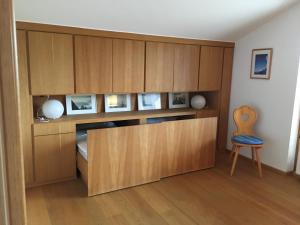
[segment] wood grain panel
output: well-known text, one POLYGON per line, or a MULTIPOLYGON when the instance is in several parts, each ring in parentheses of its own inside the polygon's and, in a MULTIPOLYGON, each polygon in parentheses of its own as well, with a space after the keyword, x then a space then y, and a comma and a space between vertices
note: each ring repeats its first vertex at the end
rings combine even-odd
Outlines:
POLYGON ((76 93, 94 93, 99 94, 112 92, 112 39, 107 38, 103 38, 84 36, 75 36, 75 53, 76 89, 76 93))
POLYGON ((161 165, 161 173, 162 177, 170 176, 188 172, 211 167, 214 165, 214 159, 216 144, 217 120, 216 116, 211 118, 196 119, 168 122, 165 123, 165 142, 163 142, 163 147, 161 165))
POLYGON ((199 81, 199 85, 198 87, 200 91, 208 91, 219 90, 221 87, 222 76, 223 58, 223 48, 219 47, 214 47, 202 46, 201 49, 200 60, 199 81))
POLYGON ((33 127, 33 136, 38 136, 55 134, 66 133, 72 133, 76 132, 75 124, 73 123, 40 123, 38 124, 34 124, 33 127))
POLYGON ((299 178, 278 174, 268 168, 264 168, 264 179, 258 179, 251 160, 246 160, 242 157, 235 177, 229 177, 228 173, 230 168, 228 161, 229 154, 219 152, 216 167, 211 169, 168 178, 151 184, 139 186, 90 198, 85 198, 86 190, 80 180, 76 180, 55 185, 27 190, 29 218, 30 225, 87 225, 99 225, 99 221, 103 221, 100 225, 135 225, 139 224, 148 225, 197 225, 201 224, 210 225, 299 225, 300 217, 300 209, 299 198, 300 194, 299 183, 299 178))
POLYGON ((89 130, 88 133, 88 160, 88 189, 89 195, 93 195, 128 187, 159 180, 160 176, 160 146, 162 135, 158 125, 140 125, 138 126, 132 126, 107 129, 89 130))
POLYGON ((76 161, 75 156, 75 133, 69 133, 67 134, 60 134, 34 137, 34 147, 35 177, 37 183, 41 183, 58 180, 66 178, 76 177, 75 176, 76 161))
POLYGON ((20 101, 21 97, 18 89, 19 85, 19 79, 17 71, 17 62, 16 47, 15 43, 16 37, 15 23, 13 3, 12 0, 0 0, 0 6, 0 47, 1 51, 0 62, 0 223, 4 222, 4 225, 21 225, 26 224, 26 207, 23 156, 23 152, 21 138, 21 128, 20 124, 21 120, 20 115, 20 101))
POLYGON ((146 63, 145 86, 145 92, 173 92, 174 59, 174 44, 164 43, 146 42, 146 63))
POLYGON ((228 127, 229 107, 230 100, 231 84, 232 75, 233 59, 234 49, 232 48, 225 48, 224 51, 224 64, 223 68, 222 85, 220 96, 220 111, 219 116, 218 137, 218 149, 222 150, 226 150, 227 138, 228 127))
POLYGON ((207 109, 205 110, 201 110, 197 111, 196 117, 199 118, 215 117, 218 117, 218 110, 212 109, 207 109))
POLYGON ((174 84, 173 91, 176 92, 193 91, 197 91, 198 87, 199 67, 200 46, 188 45, 175 45, 174 74, 174 84))
POLYGON ((199 163, 200 170, 201 169, 209 168, 215 166, 215 154, 217 142, 217 136, 218 118, 216 117, 212 117, 210 118, 202 118, 203 121, 202 126, 202 132, 199 131, 199 135, 198 137, 201 141, 201 148, 200 146, 201 151, 199 163))
POLYGON ((145 42, 143 41, 124 40, 120 39, 114 39, 113 42, 113 92, 118 93, 135 93, 144 92, 144 76, 145 54, 145 42))
POLYGON ((32 32, 28 32, 29 55, 31 90, 31 95, 46 95, 69 94, 74 93, 74 80, 73 57, 73 42, 72 35, 40 32, 32 32))
POLYGON ((33 163, 33 150, 32 140, 31 125, 33 122, 32 101, 32 97, 29 92, 29 85, 27 61, 26 31, 17 31, 18 66, 20 86, 19 87, 20 95, 22 96, 22 100, 20 102, 20 109, 22 117, 21 124, 21 139, 23 146, 24 168, 25 177, 25 181, 26 185, 30 185, 34 182, 33 163))

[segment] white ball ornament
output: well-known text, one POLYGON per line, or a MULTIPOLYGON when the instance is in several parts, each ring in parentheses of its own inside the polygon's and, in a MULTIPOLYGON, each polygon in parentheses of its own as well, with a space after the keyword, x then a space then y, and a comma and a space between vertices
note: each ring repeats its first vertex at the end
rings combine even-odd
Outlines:
POLYGON ((205 107, 206 103, 206 98, 205 100, 204 96, 200 95, 196 95, 192 97, 191 102, 191 106, 196 109, 201 109, 205 107))
POLYGON ((56 119, 60 118, 63 114, 64 110, 64 106, 63 105, 60 101, 53 99, 52 100, 48 100, 44 103, 42 107, 42 111, 44 115, 45 116, 50 119, 56 119))

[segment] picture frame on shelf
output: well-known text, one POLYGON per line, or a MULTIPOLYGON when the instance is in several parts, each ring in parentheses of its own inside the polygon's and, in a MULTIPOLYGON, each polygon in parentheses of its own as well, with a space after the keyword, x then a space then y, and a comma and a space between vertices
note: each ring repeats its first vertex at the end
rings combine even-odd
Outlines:
POLYGON ((152 110, 161 109, 161 97, 160 93, 141 93, 139 94, 138 95, 138 110, 152 110))
POLYGON ((130 94, 107 94, 104 96, 105 100, 105 112, 120 112, 131 111, 131 101, 130 94))
POLYGON ((253 79, 270 79, 271 69, 272 61, 273 49, 271 48, 267 48, 265 49, 253 49, 252 52, 251 69, 250 78, 253 79))
POLYGON ((183 92, 178 92, 176 93, 168 93, 169 101, 169 107, 170 109, 177 108, 189 108, 189 93, 183 92))
POLYGON ((96 95, 92 94, 81 94, 77 95, 66 95, 66 103, 67 115, 86 114, 90 114, 97 113, 97 106, 96 95))

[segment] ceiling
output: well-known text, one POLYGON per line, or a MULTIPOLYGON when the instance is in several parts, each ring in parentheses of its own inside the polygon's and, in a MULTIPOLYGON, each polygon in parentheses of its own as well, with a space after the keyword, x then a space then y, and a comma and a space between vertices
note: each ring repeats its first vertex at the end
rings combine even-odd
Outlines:
POLYGON ((74 0, 15 0, 15 14, 17 20, 52 24, 101 29, 106 30, 132 32, 146 34, 161 35, 202 39, 235 41, 265 22, 272 17, 296 3, 300 0, 74 0))

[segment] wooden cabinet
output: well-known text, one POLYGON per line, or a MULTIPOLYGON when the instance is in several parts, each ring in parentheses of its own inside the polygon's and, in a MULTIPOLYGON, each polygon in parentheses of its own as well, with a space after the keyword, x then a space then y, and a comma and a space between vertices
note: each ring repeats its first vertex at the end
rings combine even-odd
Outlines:
POLYGON ((28 32, 29 62, 30 67, 31 95, 48 95, 67 94, 74 93, 74 80, 73 57, 73 42, 72 35, 41 32, 28 32))
MULTIPOLYGON (((53 132, 55 131, 54 127, 64 127, 64 124, 49 124, 51 127, 47 124, 34 125, 35 134, 34 132, 34 160, 35 182, 36 184, 45 183, 62 180, 74 178, 76 176, 75 141, 75 128, 72 133, 67 133, 71 131, 65 129, 65 133, 53 132), (48 127, 50 131, 50 134, 45 134, 48 127)), ((63 130, 62 128, 55 130, 60 131, 64 131, 63 130)))
POLYGON ((108 38, 104 38, 84 36, 75 36, 75 53, 76 89, 76 93, 107 93, 112 92, 112 39, 108 38))
POLYGON ((198 86, 199 68, 199 61, 200 47, 195 45, 173 44, 166 43, 146 42, 146 71, 145 92, 180 92, 197 91, 198 86))
POLYGON ((201 48, 200 61, 199 82, 199 90, 202 91, 212 91, 219 90, 221 87, 222 76, 223 62, 223 48, 219 47, 215 47, 203 46, 201 48))
POLYGON ((200 46, 176 44, 175 47, 174 70, 174 84, 173 91, 176 92, 180 92, 197 91, 198 87, 199 66, 200 46))
POLYGON ((29 92, 29 86, 28 67, 27 69, 28 63, 27 58, 26 35, 26 31, 17 30, 17 42, 19 74, 19 83, 20 81, 19 89, 20 95, 22 99, 20 102, 20 111, 22 116, 21 125, 21 139, 23 147, 24 169, 25 181, 26 187, 34 182, 33 165, 33 157, 31 129, 31 125, 33 121, 32 102, 32 97, 29 92))
POLYGON ((211 167, 214 166, 214 161, 216 145, 217 119, 216 116, 211 118, 206 118, 167 122, 165 124, 164 138, 162 155, 161 166, 161 176, 165 177, 188 172, 211 167))
POLYGON ((93 130, 88 130, 88 144, 89 148, 88 157, 88 182, 89 186, 88 189, 89 195, 93 195, 106 192, 128 187, 150 182, 155 181, 160 179, 160 161, 161 143, 163 135, 159 125, 139 125, 137 126, 133 126, 93 130))
POLYGON ((145 91, 148 92, 173 92, 173 85, 174 63, 174 44, 154 42, 146 42, 146 58, 145 91))
POLYGON ((145 54, 145 42, 143 41, 126 40, 118 39, 114 39, 113 42, 113 92, 118 93, 135 93, 144 92, 144 76, 145 54))

